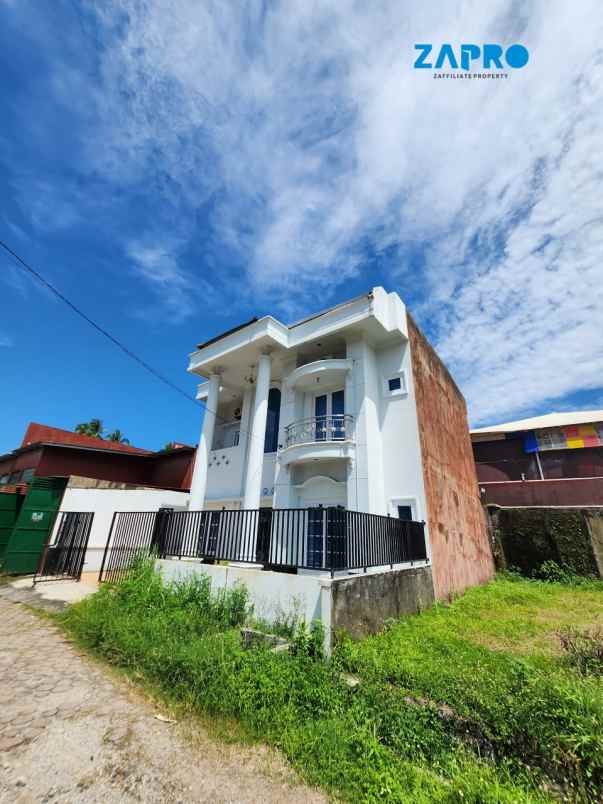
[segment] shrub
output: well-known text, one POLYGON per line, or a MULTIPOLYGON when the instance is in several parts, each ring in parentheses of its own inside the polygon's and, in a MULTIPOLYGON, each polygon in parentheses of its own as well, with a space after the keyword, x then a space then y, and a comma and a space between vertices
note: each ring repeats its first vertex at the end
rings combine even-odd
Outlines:
POLYGON ((557 633, 561 644, 566 654, 569 664, 573 667, 582 675, 603 675, 603 629, 588 630, 580 631, 575 629, 567 628, 557 633))
POLYGON ((532 576, 536 579, 548 582, 571 584, 579 583, 581 579, 567 564, 558 565, 554 560, 547 560, 540 565, 537 569, 533 570, 532 576))

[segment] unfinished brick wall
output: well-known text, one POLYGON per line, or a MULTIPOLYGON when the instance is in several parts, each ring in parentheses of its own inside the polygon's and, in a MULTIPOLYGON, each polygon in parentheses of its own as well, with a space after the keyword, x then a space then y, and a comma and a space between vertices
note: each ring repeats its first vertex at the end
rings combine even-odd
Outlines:
POLYGON ((444 365, 409 315, 408 326, 419 429, 432 556, 434 586, 436 598, 443 599, 468 587, 485 582, 493 576, 494 566, 483 509, 480 501, 475 467, 467 420, 465 400, 444 365))

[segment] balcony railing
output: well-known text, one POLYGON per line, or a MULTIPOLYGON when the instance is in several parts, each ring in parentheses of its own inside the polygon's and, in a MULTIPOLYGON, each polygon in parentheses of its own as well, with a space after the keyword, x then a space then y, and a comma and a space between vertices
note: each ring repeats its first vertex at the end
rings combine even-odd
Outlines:
POLYGON ((285 428, 285 447, 306 443, 341 441, 349 440, 353 437, 354 417, 350 414, 334 414, 329 416, 322 416, 309 418, 296 421, 285 428))
POLYGON ((395 518, 332 507, 302 509, 270 509, 199 511, 173 511, 165 508, 157 512, 115 513, 105 552, 99 580, 117 581, 130 570, 137 557, 153 554, 163 558, 260 564, 273 570, 288 571, 305 569, 334 572, 427 561, 424 523, 406 521, 395 518))

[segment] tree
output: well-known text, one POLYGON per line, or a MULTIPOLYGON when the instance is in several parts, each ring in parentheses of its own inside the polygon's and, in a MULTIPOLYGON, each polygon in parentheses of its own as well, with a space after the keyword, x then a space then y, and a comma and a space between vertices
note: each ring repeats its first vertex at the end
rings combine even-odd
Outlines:
POLYGON ((104 430, 103 424, 101 420, 96 418, 94 418, 87 422, 81 423, 76 426, 75 431, 80 434, 86 435, 102 439, 104 430))
POLYGON ((129 439, 125 437, 119 429, 116 429, 110 433, 106 436, 106 440, 122 444, 129 444, 129 439))
POLYGON ((175 443, 171 441, 167 443, 166 443, 164 447, 163 446, 163 451, 171 451, 175 449, 175 443))

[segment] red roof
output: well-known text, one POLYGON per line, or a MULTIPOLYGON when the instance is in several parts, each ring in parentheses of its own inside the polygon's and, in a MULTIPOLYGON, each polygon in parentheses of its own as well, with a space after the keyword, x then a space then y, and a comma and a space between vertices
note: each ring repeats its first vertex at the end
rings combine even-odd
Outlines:
POLYGON ((138 448, 132 446, 77 433, 32 422, 28 426, 22 442, 21 447, 25 447, 35 443, 62 444, 75 446, 90 447, 98 449, 120 452, 140 454, 152 454, 149 450, 138 448))

